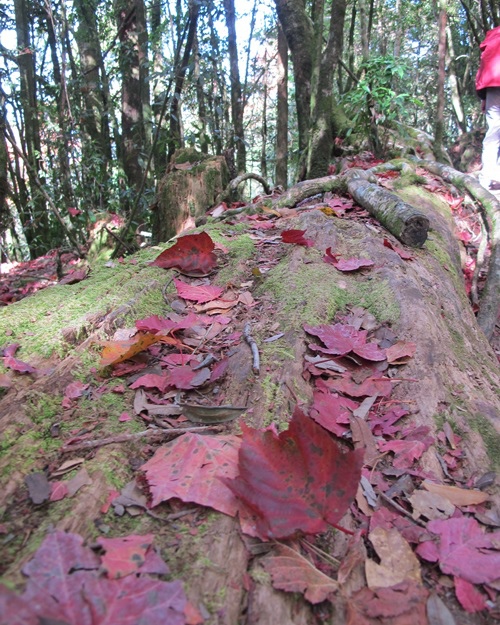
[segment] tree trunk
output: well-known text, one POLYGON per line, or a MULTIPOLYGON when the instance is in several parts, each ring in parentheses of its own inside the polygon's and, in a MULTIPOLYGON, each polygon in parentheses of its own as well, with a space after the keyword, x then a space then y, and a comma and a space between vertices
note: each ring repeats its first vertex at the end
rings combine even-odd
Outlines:
MULTIPOLYGON (((143 172, 143 164, 146 157, 148 147, 145 127, 144 106, 145 97, 144 92, 147 87, 146 61, 147 55, 145 47, 146 25, 144 4, 143 0, 116 0, 116 9, 118 33, 120 42, 119 62, 122 82, 121 89, 122 105, 121 152, 123 167, 129 189, 137 194, 142 184, 143 172)), ((125 212, 129 211, 132 204, 130 195, 124 194, 124 201, 125 212)))
POLYGON ((224 0, 224 6, 226 25, 228 33, 228 43, 230 70, 231 96, 231 114, 233 130, 230 143, 230 147, 235 149, 236 155, 236 167, 238 173, 244 173, 246 166, 246 147, 245 143, 243 119, 244 112, 242 88, 240 78, 236 31, 235 10, 234 0, 224 0))
POLYGON ((325 49, 321 52, 318 70, 318 79, 314 98, 311 123, 310 138, 308 149, 307 178, 315 178, 326 175, 332 154, 334 136, 333 119, 334 98, 333 91, 335 70, 342 53, 342 48, 346 0, 333 0, 331 6, 329 34, 325 49))
POLYGON ((30 21, 31 17, 26 0, 15 0, 14 5, 16 26, 17 44, 19 52, 17 59, 20 75, 20 96, 24 122, 23 135, 23 150, 27 156, 31 168, 28 177, 30 181, 31 209, 23 205, 23 220, 26 236, 31 254, 34 258, 50 249, 49 224, 45 201, 36 184, 35 177, 43 180, 43 173, 41 157, 40 138, 37 104, 34 53, 32 47, 30 35, 30 21))
POLYGON ((176 73, 174 92, 170 108, 170 133, 168 147, 168 160, 170 160, 176 149, 183 147, 184 144, 181 129, 182 110, 180 106, 185 77, 193 50, 200 6, 198 2, 191 1, 189 5, 189 11, 187 35, 182 58, 176 73))
POLYGON ((109 94, 107 77, 105 71, 96 17, 96 4, 85 0, 77 0, 74 5, 78 19, 78 26, 75 33, 79 52, 83 114, 82 119, 82 159, 85 165, 82 171, 82 186, 88 192, 81 198, 84 210, 102 211, 107 209, 109 197, 108 185, 111 154, 110 128, 108 114, 109 94))
POLYGON ((276 138, 276 157, 275 180, 276 186, 281 186, 286 190, 288 183, 288 48, 285 35, 280 20, 277 21, 278 37, 277 64, 278 65, 277 88, 276 138))
POLYGON ((446 29, 447 19, 446 0, 441 0, 438 22, 439 23, 438 40, 438 74, 437 95, 436 114, 434 136, 435 134, 435 143, 434 150, 438 160, 442 161, 444 157, 442 153, 445 133, 444 122, 445 91, 444 90, 446 78, 445 62, 446 58, 446 29))

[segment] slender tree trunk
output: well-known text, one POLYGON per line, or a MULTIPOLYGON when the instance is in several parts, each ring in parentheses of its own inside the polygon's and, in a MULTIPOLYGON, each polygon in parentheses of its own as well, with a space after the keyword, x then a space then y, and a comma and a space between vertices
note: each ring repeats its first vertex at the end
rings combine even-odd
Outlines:
POLYGON ((82 170, 81 183, 86 192, 82 198, 82 205, 85 210, 107 210, 109 194, 108 188, 109 172, 109 164, 111 160, 111 147, 110 130, 108 114, 109 92, 97 24, 95 0, 76 0, 74 4, 78 20, 78 27, 75 32, 79 52, 82 102, 82 115, 81 126, 83 143, 82 148, 82 170))
POLYGON ((447 21, 446 0, 441 0, 438 21, 439 26, 438 33, 438 77, 437 96, 436 113, 435 128, 434 151, 438 160, 443 160, 442 148, 444 137, 444 115, 445 93, 444 89, 446 77, 445 65, 446 55, 446 27, 447 21))
POLYGON ((30 33, 30 15, 28 11, 28 2, 24 0, 14 0, 18 53, 17 59, 20 75, 20 95, 24 124, 24 131, 23 135, 24 143, 23 148, 30 164, 30 191, 32 206, 29 210, 30 215, 25 221, 26 235, 32 256, 37 256, 50 249, 48 214, 45 201, 35 181, 36 176, 43 181, 39 124, 37 108, 35 71, 34 52, 31 42, 30 33))
POLYGON ((268 95, 268 69, 267 49, 264 58, 265 72, 263 78, 262 109, 261 147, 260 168, 261 176, 266 180, 268 176, 267 155, 267 142, 268 134, 267 117, 268 95))
POLYGON ((181 109, 180 104, 184 81, 193 49, 194 42, 195 38, 200 5, 197 1, 191 0, 189 7, 189 21, 185 46, 181 63, 176 74, 174 93, 170 109, 170 130, 168 148, 168 161, 178 147, 182 147, 183 143, 181 119, 181 109))
POLYGON ((221 72, 218 64, 219 54, 219 42, 213 19, 212 11, 208 11, 208 20, 210 32, 210 44, 214 54, 211 55, 212 71, 212 89, 207 91, 207 95, 210 114, 210 127, 216 155, 221 155, 223 151, 223 146, 225 143, 225 136, 224 119, 222 113, 223 107, 226 100, 225 82, 221 79, 221 72))
POLYGON ((299 154, 306 154, 309 140, 311 93, 311 84, 314 62, 310 43, 314 41, 314 34, 313 23, 307 14, 303 0, 275 0, 277 13, 285 34, 292 58, 294 75, 295 95, 299 140, 299 154))
POLYGON ((277 110, 276 133, 276 159, 275 184, 281 186, 286 190, 288 182, 288 48, 285 35, 281 24, 278 19, 278 50, 277 63, 278 67, 277 88, 277 110))
POLYGON ((157 139, 154 148, 154 170, 157 182, 167 169, 167 158, 168 128, 164 113, 165 101, 166 96, 164 79, 161 78, 165 71, 167 64, 163 50, 162 4, 161 0, 154 0, 151 6, 151 42, 153 61, 153 70, 156 77, 152 86, 153 108, 152 112, 157 135, 157 139))
POLYGON ((62 57, 60 64, 58 56, 56 26, 52 7, 47 1, 44 6, 46 25, 51 53, 54 79, 59 91, 57 105, 58 114, 59 134, 57 145, 58 167, 57 177, 54 181, 55 190, 60 186, 60 200, 54 192, 54 198, 67 207, 77 207, 77 201, 72 186, 70 167, 70 147, 72 123, 67 89, 66 74, 66 51, 65 46, 67 25, 65 15, 64 0, 61 5, 61 28, 60 45, 62 57))
POLYGON ((195 84, 197 99, 198 112, 199 136, 198 138, 200 147, 202 153, 208 154, 209 140, 207 133, 207 111, 205 94, 204 89, 204 82, 201 75, 200 64, 200 56, 197 35, 195 37, 193 49, 194 67, 193 77, 195 84))
POLYGON ((451 95, 451 102, 458 126, 464 134, 467 130, 467 125, 457 77, 455 69, 455 64, 454 60, 455 56, 451 30, 448 23, 446 26, 446 38, 447 42, 446 55, 446 64, 449 69, 448 78, 451 95))
POLYGON ((236 28, 234 0, 224 0, 224 6, 226 25, 228 32, 228 43, 230 70, 231 96, 231 106, 233 133, 232 139, 230 143, 235 150, 236 154, 236 167, 238 173, 244 173, 246 166, 246 148, 244 134, 243 116, 244 112, 243 106, 241 81, 240 80, 236 28))

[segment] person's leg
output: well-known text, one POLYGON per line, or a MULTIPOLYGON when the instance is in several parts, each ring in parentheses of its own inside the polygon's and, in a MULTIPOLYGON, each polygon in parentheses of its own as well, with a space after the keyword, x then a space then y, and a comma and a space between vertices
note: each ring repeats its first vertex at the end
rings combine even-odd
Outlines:
POLYGON ((489 189, 492 182, 500 183, 500 164, 498 159, 500 146, 500 87, 487 88, 485 112, 487 125, 487 131, 483 141, 482 160, 482 169, 479 175, 479 180, 482 186, 489 189))

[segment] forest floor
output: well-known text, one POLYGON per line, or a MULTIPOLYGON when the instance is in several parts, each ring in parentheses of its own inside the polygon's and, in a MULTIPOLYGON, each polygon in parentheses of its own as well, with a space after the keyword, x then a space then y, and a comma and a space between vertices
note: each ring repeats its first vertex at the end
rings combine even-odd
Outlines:
MULTIPOLYGON (((28 263, 4 266, 0 290, 4 367, 0 374, 0 410, 1 454, 0 539, 3 549, 0 580, 10 589, 0 593, 1 623, 37 623, 36 616, 79 624, 90 609, 97 623, 113 610, 148 616, 148 623, 191 624, 281 623, 388 623, 392 625, 485 624, 500 618, 497 577, 499 516, 487 503, 492 474, 479 475, 467 468, 460 429, 445 417, 435 430, 407 419, 415 402, 392 391, 397 381, 406 379, 405 365, 415 358, 416 343, 395 333, 395 314, 384 288, 365 281, 374 266, 358 249, 360 228, 381 234, 379 225, 349 198, 329 195, 297 207, 213 224, 208 239, 197 232, 187 248, 172 246, 151 266, 163 248, 151 248, 90 271, 69 255, 60 258, 66 282, 57 284, 57 251, 28 263), (319 241, 330 218, 356 240, 351 253, 317 255, 310 234, 319 241), (87 294, 85 317, 72 318, 68 299, 83 297, 91 280, 104 288, 87 294), (451 532, 461 533, 466 556, 457 564, 444 546, 451 532), (333 466, 342 479, 324 505, 321 494, 333 466), (434 489, 435 466, 426 454, 436 446, 445 482, 434 489), (346 275, 331 286, 327 272, 330 264, 346 275), (153 592, 162 597, 161 614, 147 603, 153 592), (347 296, 353 275, 360 276, 357 294, 347 296), (117 328, 109 341, 103 342, 102 329, 117 328), (38 352, 29 349, 54 340, 52 348, 38 352), (44 300, 31 294, 45 290, 56 295, 44 300), (289 287, 289 273, 306 281, 289 287), (286 457, 291 448, 302 448, 302 456, 286 457), (305 479, 312 494, 298 496, 305 479), (296 229, 297 218, 310 225, 304 230, 296 229), (479 527, 493 529, 491 542, 479 527), (364 467, 356 452, 365 448, 364 467), (162 272, 173 263, 179 273, 162 272)), ((472 208, 438 178, 426 173, 426 192, 439 196, 450 208, 463 249, 462 263, 467 293, 480 288, 485 273, 476 264, 482 229, 472 208)), ((401 266, 420 259, 423 252, 405 249, 390 237, 383 245, 401 266)), ((491 345, 500 360, 500 334, 498 325, 491 345)), ((395 176, 384 175, 379 183, 391 189, 395 176)))

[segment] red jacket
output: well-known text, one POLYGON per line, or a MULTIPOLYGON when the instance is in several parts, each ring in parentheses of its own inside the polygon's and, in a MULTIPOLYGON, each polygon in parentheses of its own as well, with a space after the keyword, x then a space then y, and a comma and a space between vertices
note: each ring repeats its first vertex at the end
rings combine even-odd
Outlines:
POLYGON ((481 56, 479 69, 476 76, 476 92, 481 99, 486 99, 486 89, 489 87, 500 87, 500 26, 499 26, 487 32, 484 41, 480 44, 481 56))

